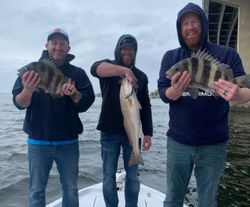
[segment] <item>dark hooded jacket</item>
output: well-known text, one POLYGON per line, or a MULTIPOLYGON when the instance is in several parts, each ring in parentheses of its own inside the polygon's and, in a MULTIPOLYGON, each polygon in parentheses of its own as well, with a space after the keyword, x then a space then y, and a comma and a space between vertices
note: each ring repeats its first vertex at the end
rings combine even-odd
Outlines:
POLYGON ((178 36, 181 47, 166 52, 163 57, 161 64, 161 68, 159 73, 158 86, 159 93, 162 100, 170 105, 169 115, 170 119, 169 124, 169 128, 166 135, 183 144, 191 145, 195 146, 215 144, 227 141, 229 137, 228 132, 229 134, 228 119, 229 103, 220 97, 215 97, 200 91, 198 98, 196 100, 192 99, 188 93, 184 93, 178 100, 174 101, 170 100, 165 94, 166 89, 171 86, 171 80, 166 78, 165 72, 173 65, 182 60, 191 56, 191 51, 184 42, 181 35, 181 17, 188 12, 195 12, 200 18, 202 30, 202 39, 200 43, 199 48, 207 51, 221 62, 229 65, 232 69, 235 77, 245 74, 240 57, 235 51, 234 49, 224 46, 213 44, 208 41, 208 22, 204 12, 199 6, 189 2, 178 14, 177 22, 176 23, 178 36))
MULTIPOLYGON (((70 54, 67 54, 65 63, 59 67, 62 73, 73 81, 75 81, 77 90, 81 93, 82 97, 80 101, 76 103, 68 96, 63 97, 55 99, 49 94, 42 91, 37 92, 35 91, 32 96, 31 103, 27 109, 26 112, 23 128, 24 130, 31 138, 41 140, 60 141, 73 139, 77 139, 79 134, 83 132, 83 126, 79 117, 78 113, 86 111, 93 103, 95 98, 93 89, 91 83, 84 70, 75 66, 71 65, 69 62, 74 59, 74 56, 70 54)), ((16 96, 21 92, 23 88, 22 81, 20 77, 18 77, 15 83, 12 91, 13 97, 13 101, 17 108, 23 109, 16 101, 16 96)), ((43 51, 41 59, 49 59, 48 51, 43 51)))
MULTIPOLYGON (((119 98, 121 77, 99 77, 97 73, 97 67, 103 62, 105 62, 117 65, 124 66, 123 63, 120 52, 120 46, 123 40, 127 38, 132 38, 135 42, 136 47, 135 50, 135 55, 137 51, 137 41, 133 36, 129 35, 124 35, 119 38, 115 50, 115 60, 111 60, 107 59, 95 62, 91 68, 91 74, 99 79, 100 86, 102 95, 102 106, 98 124, 97 129, 103 132, 114 134, 120 134, 124 135, 126 134, 125 130, 123 126, 123 118, 120 106, 120 102, 119 98)), ((148 94, 148 80, 146 74, 134 66, 135 62, 134 58, 134 63, 131 69, 135 75, 138 81, 137 95, 137 97, 142 107, 140 113, 143 131, 145 135, 152 135, 152 122, 151 107, 150 100, 148 94)))

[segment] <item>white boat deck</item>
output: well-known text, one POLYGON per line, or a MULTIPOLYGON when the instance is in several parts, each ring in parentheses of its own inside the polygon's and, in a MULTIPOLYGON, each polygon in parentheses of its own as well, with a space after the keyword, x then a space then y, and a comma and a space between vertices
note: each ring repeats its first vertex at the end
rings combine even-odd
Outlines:
MULTIPOLYGON (((105 207, 105 205, 102 192, 102 183, 99 183, 83 189, 79 191, 79 207, 105 207)), ((163 202, 165 198, 165 194, 162 193, 154 189, 149 187, 142 184, 140 186, 140 191, 138 201, 138 207, 159 207, 163 206, 163 202)), ((125 207, 124 188, 124 181, 125 173, 123 172, 117 174, 117 189, 119 200, 119 207, 125 207)), ((61 207, 61 205, 62 199, 59 199, 55 201, 46 206, 47 207, 61 207)), ((184 205, 184 207, 188 207, 186 206, 184 205)))

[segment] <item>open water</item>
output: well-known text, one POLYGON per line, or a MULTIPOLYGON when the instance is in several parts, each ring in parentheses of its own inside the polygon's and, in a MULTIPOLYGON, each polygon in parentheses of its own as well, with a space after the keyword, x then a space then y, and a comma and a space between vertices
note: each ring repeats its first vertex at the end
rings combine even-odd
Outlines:
MULTIPOLYGON (((0 207, 23 207, 27 206, 28 200, 28 171, 26 135, 22 130, 22 125, 24 117, 25 111, 19 111, 13 105, 10 94, 0 94, 0 207)), ((226 207, 231 206, 233 207, 250 206, 250 137, 249 133, 250 129, 250 113, 232 113, 230 115, 231 135, 231 140, 229 144, 228 161, 226 169, 219 189, 218 206, 226 207)), ((166 138, 165 134, 168 124, 168 105, 164 104, 160 99, 151 99, 154 127, 154 131, 153 144, 149 152, 142 152, 145 165, 140 167, 140 179, 142 183, 165 193, 166 138)), ((79 140, 80 146, 80 160, 79 183, 79 189, 83 188, 102 181, 99 133, 95 128, 97 124, 100 111, 101 102, 101 98, 96 98, 95 102, 88 111, 80 115, 82 121, 84 125, 84 132, 80 136, 79 140)), ((57 170, 54 166, 51 172, 46 193, 47 203, 61 197, 61 192, 57 170)), ((196 195, 195 181, 192 176, 188 191, 185 200, 189 206, 197 206, 196 195)), ((120 159, 119 165, 122 169, 122 163, 120 159)))

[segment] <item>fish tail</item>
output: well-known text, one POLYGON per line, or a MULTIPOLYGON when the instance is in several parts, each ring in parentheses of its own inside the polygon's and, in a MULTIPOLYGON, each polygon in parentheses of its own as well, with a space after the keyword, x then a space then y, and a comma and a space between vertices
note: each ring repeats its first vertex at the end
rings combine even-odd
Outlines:
POLYGON ((250 88, 250 74, 245 75, 241 76, 235 78, 234 81, 239 87, 245 87, 250 88))
POLYGON ((137 153, 133 151, 130 158, 129 162, 129 166, 130 166, 138 164, 144 165, 144 163, 140 152, 137 153))

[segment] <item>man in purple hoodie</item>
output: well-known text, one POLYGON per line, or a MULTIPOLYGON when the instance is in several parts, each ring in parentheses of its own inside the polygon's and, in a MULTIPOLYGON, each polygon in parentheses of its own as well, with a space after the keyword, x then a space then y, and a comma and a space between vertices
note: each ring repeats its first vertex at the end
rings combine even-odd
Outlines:
POLYGON ((229 109, 229 101, 237 103, 244 103, 250 100, 250 89, 244 88, 239 88, 236 84, 220 79, 214 83, 214 90, 219 96, 217 98, 208 93, 200 91, 198 97, 194 100, 186 90, 191 80, 189 72, 177 73, 170 79, 166 78, 166 71, 172 66, 181 60, 190 57, 192 52, 206 49, 206 51, 223 63, 227 64, 232 68, 234 77, 240 76, 245 74, 240 57, 234 49, 227 47, 214 44, 207 41, 208 37, 208 21, 203 11, 199 6, 189 2, 178 14, 177 23, 176 22, 178 36, 181 47, 166 52, 163 57, 159 74, 158 84, 158 88, 161 99, 170 106, 169 115, 170 119, 167 134, 167 183, 166 198, 164 202, 164 207, 172 207, 183 206, 184 197, 193 170, 197 181, 198 203, 199 207, 213 207, 217 205, 216 197, 219 181, 225 167, 225 163, 227 142, 229 138, 228 113, 229 109))

